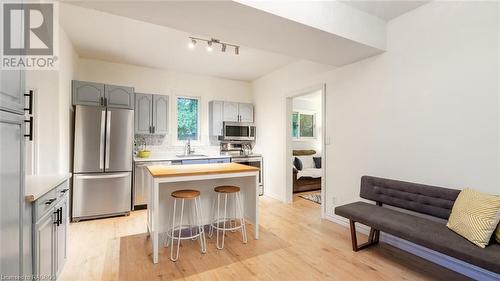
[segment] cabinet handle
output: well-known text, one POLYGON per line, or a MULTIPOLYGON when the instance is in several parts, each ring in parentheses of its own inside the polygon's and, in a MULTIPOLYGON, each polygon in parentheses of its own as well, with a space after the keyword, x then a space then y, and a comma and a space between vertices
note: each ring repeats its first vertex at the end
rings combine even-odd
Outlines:
POLYGON ((152 132, 154 135, 155 131, 155 126, 152 126, 152 132))
POLYGON ((29 120, 24 120, 25 123, 29 123, 29 134, 24 134, 24 137, 28 137, 31 142, 33 139, 33 116, 31 116, 30 115, 29 120))
POLYGON ((53 199, 48 199, 45 203, 45 205, 50 205, 57 199, 55 198, 51 198, 53 199))
POLYGON ((58 216, 58 226, 62 224, 62 208, 61 206, 58 210, 59 215, 58 216))
POLYGON ((28 108, 24 108, 25 111, 29 111, 28 112, 29 115, 33 114, 33 90, 30 90, 28 94, 24 94, 25 97, 29 97, 29 101, 28 108))
POLYGON ((55 224, 57 226, 59 226, 59 209, 58 209, 54 212, 52 213, 56 215, 56 220, 52 223, 55 224))
POLYGON ((67 188, 65 189, 64 189, 60 191, 63 195, 65 193, 70 189, 67 188))
POLYGON ((107 106, 108 106, 108 100, 105 96, 104 101, 104 105, 107 106))

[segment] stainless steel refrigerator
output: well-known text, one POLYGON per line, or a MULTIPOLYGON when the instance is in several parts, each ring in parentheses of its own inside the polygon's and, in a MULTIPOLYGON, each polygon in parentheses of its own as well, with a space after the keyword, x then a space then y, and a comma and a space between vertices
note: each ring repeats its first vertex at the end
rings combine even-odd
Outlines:
POLYGON ((74 164, 72 214, 74 220, 112 216, 129 213, 131 209, 131 187, 134 128, 134 110, 114 108, 76 105, 75 113, 74 164))

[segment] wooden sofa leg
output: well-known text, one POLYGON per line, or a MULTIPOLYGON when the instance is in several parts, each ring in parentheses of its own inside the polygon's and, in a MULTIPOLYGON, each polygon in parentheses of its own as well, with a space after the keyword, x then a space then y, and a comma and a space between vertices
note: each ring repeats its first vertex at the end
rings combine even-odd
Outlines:
POLYGON ((380 231, 376 229, 372 228, 370 230, 368 241, 358 246, 356 230, 355 221, 351 220, 349 220, 350 224, 351 238, 353 251, 356 252, 360 250, 379 243, 379 241, 380 231))

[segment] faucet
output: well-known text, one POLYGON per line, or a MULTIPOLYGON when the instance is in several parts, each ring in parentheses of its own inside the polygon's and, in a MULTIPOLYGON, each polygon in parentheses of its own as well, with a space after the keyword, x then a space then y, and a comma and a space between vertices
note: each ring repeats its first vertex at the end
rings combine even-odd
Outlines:
POLYGON ((186 155, 190 155, 196 151, 192 150, 191 149, 190 139, 188 139, 186 144, 184 148, 184 154, 186 155))

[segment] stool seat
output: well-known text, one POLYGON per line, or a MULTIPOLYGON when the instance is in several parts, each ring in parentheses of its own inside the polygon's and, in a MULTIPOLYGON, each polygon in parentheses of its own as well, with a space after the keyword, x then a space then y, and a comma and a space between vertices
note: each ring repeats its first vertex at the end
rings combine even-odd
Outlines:
POLYGON ((214 191, 220 193, 235 193, 240 191, 240 188, 236 186, 218 186, 214 188, 214 191))
POLYGON ((185 189, 187 190, 177 190, 171 193, 171 196, 175 198, 184 199, 191 199, 200 196, 200 192, 197 190, 185 189))

